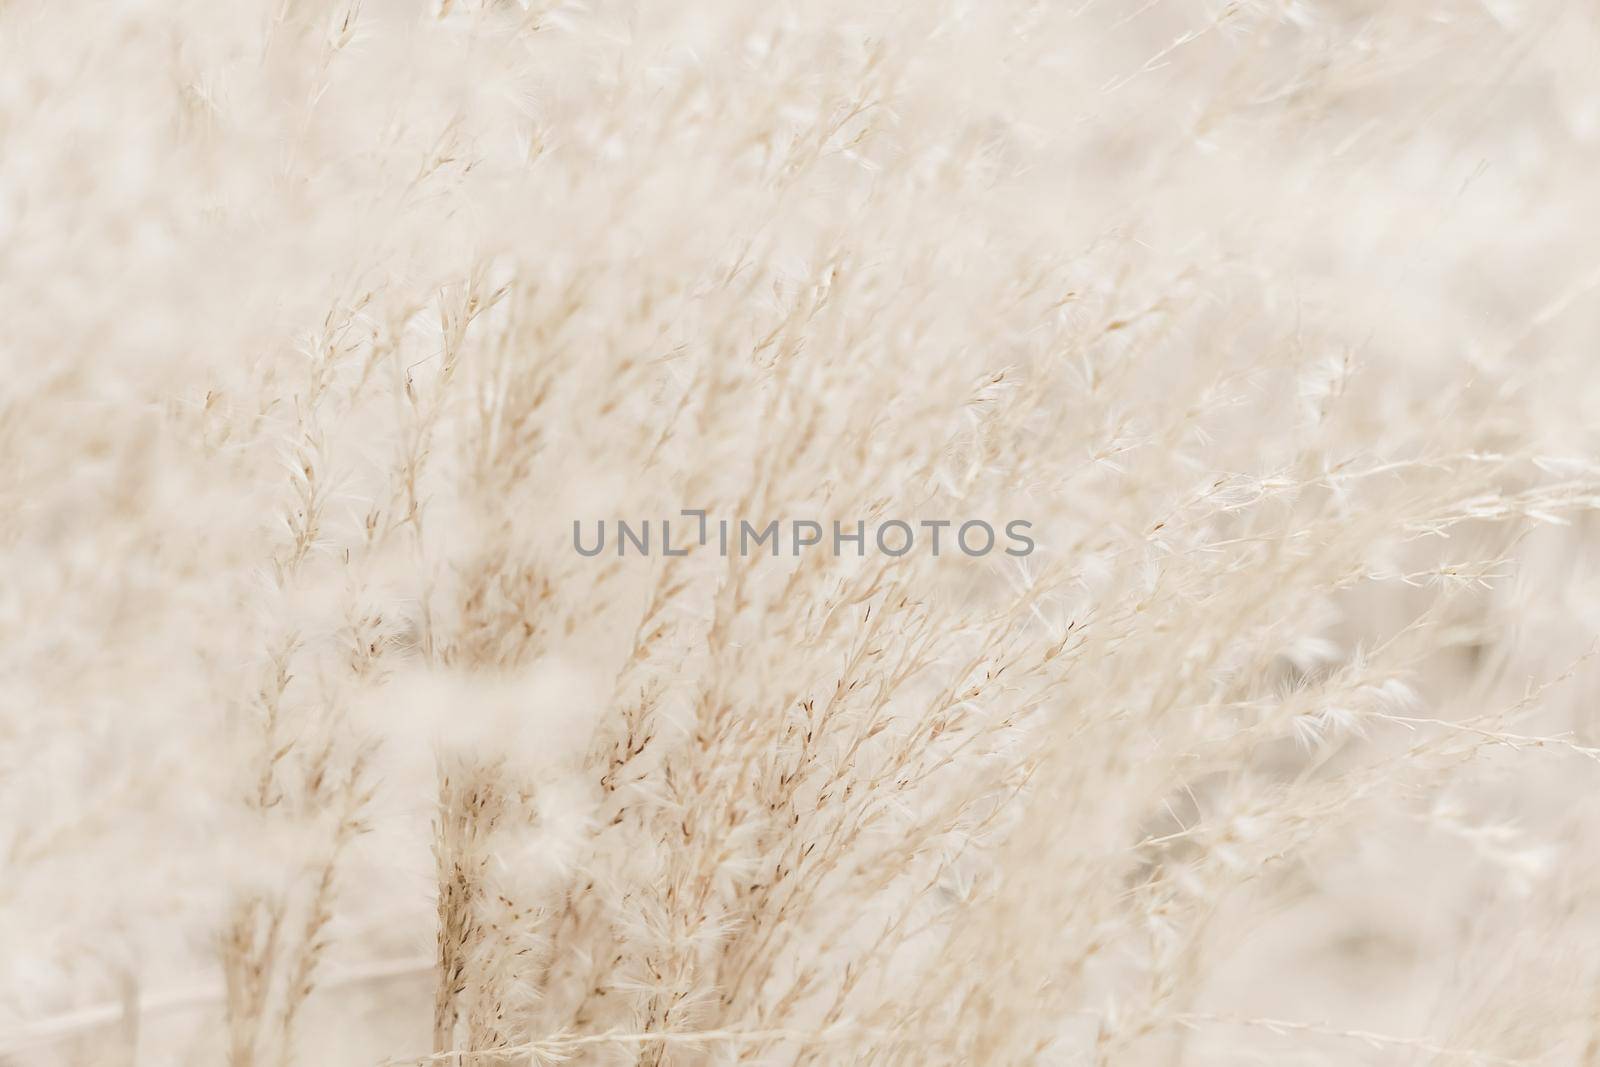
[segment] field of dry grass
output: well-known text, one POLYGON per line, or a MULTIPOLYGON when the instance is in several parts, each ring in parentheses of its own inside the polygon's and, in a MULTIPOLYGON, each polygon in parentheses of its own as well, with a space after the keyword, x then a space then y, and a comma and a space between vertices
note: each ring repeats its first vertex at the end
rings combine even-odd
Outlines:
POLYGON ((352 0, 0 1, 0 1064, 36 1067, 309 1067, 519 1064, 819 1067, 1369 1065, 1600 1067, 1600 515, 1600 8, 1581 0, 352 0), (575 552, 574 527, 685 516, 782 523, 783 551, 575 552), (1026 521, 1030 553, 882 552, 872 529, 1026 521), (789 551, 799 522, 866 529, 866 544, 789 551))

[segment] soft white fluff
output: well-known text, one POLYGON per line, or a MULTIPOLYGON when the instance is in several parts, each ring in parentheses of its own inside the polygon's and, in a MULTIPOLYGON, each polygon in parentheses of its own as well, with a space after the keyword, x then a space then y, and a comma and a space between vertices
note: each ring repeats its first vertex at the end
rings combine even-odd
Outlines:
POLYGON ((1600 1063, 1594 683, 1600 212, 1600 26, 1588 5, 1531 0, 579 2, 241 0, 82 4, 0 0, 0 1061, 258 1066, 395 1062, 894 1065, 1600 1063), (571 523, 676 518, 685 507, 757 521, 1031 520, 1033 555, 578 556, 571 523))

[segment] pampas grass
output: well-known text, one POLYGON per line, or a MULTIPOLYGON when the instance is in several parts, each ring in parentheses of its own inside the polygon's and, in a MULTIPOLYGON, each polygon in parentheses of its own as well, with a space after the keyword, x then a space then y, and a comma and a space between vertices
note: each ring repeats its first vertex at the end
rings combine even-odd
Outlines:
POLYGON ((1600 1063, 1599 739, 1585 709, 1596 675, 1597 157, 1600 24, 1585 5, 1520 1, 799 4, 296 1, 79 5, 0 2, 0 811, 0 1062, 23 1064, 1035 1065, 1600 1063), (832 550, 579 555, 572 525, 668 519, 676 539, 717 520, 917 529, 915 551, 832 550), (959 525, 1028 521, 1033 553, 957 551, 959 525))

